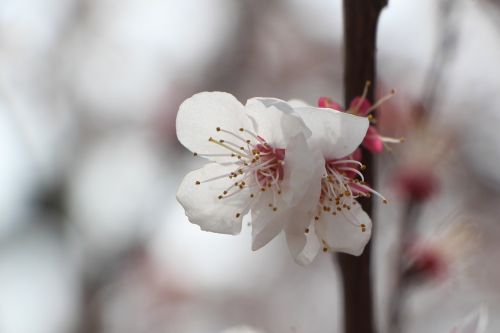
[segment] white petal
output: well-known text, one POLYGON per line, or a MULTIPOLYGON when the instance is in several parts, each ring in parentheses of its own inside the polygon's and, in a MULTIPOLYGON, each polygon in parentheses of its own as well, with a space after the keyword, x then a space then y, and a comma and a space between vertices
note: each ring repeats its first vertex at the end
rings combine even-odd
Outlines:
POLYGON ((282 111, 292 113, 293 111, 293 107, 287 102, 283 100, 277 98, 265 97, 254 97, 256 98, 252 98, 247 101, 247 105, 250 105, 257 101, 264 105, 266 107, 274 106, 282 111))
POLYGON ((288 100, 287 103, 294 108, 301 107, 314 107, 312 106, 306 102, 302 100, 298 99, 290 99, 292 100, 288 100))
POLYGON ((351 210, 344 210, 334 215, 330 213, 323 213, 320 218, 316 223, 316 232, 319 238, 325 241, 330 248, 339 252, 343 252, 357 256, 361 255, 371 236, 371 232, 372 224, 369 216, 363 210, 359 204, 351 205, 351 210), (363 233, 360 226, 362 224, 366 225, 366 229, 363 233))
POLYGON ((296 259, 296 262, 302 265, 307 265, 311 263, 315 258, 322 248, 322 245, 319 240, 315 233, 314 224, 311 224, 310 228, 310 232, 306 236, 307 240, 306 241, 306 245, 296 259))
POLYGON ((291 208, 300 202, 305 209, 309 210, 316 207, 321 191, 321 178, 324 172, 324 158, 319 150, 310 149, 307 143, 306 138, 302 135, 297 135, 289 140, 288 146, 285 154, 284 167, 285 176, 282 183, 283 195, 283 199, 291 208))
POLYGON ((309 232, 306 234, 304 234, 304 228, 301 233, 293 232, 286 230, 286 238, 290 253, 294 258, 297 263, 301 265, 307 265, 312 262, 319 252, 322 246, 318 238, 315 233, 314 224, 309 225, 309 232))
MULTIPOLYGON (((220 146, 209 141, 210 136, 218 140, 222 139, 228 141, 234 142, 240 145, 244 142, 227 133, 216 131, 217 127, 222 129, 231 131, 237 134, 242 134, 239 130, 241 128, 253 129, 249 120, 244 111, 244 107, 235 97, 230 94, 222 92, 203 92, 194 95, 190 98, 186 99, 181 105, 177 114, 176 125, 177 136, 180 142, 188 149, 199 154, 211 154, 232 153, 220 146)), ((231 157, 209 157, 214 161, 226 161, 231 160, 231 157)))
POLYGON ((311 133, 302 120, 286 102, 277 99, 267 98, 254 98, 248 100, 245 106, 246 113, 253 121, 257 134, 264 138, 267 142, 277 148, 284 148, 287 146, 289 139, 299 134, 309 137, 311 133))
MULTIPOLYGON (((285 227, 285 231, 288 245, 291 254, 299 264, 307 264, 314 259, 316 253, 314 247, 311 242, 307 240, 308 236, 305 235, 305 230, 310 224, 311 219, 317 207, 321 191, 321 179, 324 172, 324 161, 323 156, 319 155, 312 159, 310 158, 306 159, 299 156, 295 157, 289 153, 290 161, 284 165, 292 171, 285 171, 285 175, 289 172, 283 183, 283 191, 284 201, 291 206, 285 227)), ((318 238, 314 235, 311 239, 313 241, 318 238)), ((314 155, 314 151, 307 152, 314 155)), ((307 147, 303 141, 304 147, 307 147)))
POLYGON ((324 157, 331 159, 341 158, 350 154, 360 145, 366 134, 369 124, 367 117, 361 117, 330 109, 307 107, 299 107, 294 109, 298 113, 312 133, 309 139, 309 143, 311 147, 318 147, 323 153, 324 157))
POLYGON ((178 189, 177 195, 177 199, 184 208, 189 221, 200 226, 202 230, 220 233, 231 234, 238 234, 241 230, 242 218, 248 211, 249 190, 246 188, 234 195, 228 198, 218 199, 218 196, 235 182, 227 177, 213 181, 196 185, 195 182, 225 174, 235 170, 235 168, 230 166, 224 166, 214 163, 210 163, 200 169, 193 171, 186 175, 178 189))
POLYGON ((279 200, 277 202, 278 210, 274 211, 268 204, 273 202, 273 197, 272 192, 267 191, 261 195, 258 202, 253 207, 251 212, 252 218, 252 250, 256 251, 267 244, 281 232, 288 216, 289 210, 283 208, 284 206, 283 202, 279 200))

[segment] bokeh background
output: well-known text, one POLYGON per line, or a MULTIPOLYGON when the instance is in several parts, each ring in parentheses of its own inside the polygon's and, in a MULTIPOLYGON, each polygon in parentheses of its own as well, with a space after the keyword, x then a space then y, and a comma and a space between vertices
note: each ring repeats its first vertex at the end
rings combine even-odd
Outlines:
MULTIPOLYGON (((217 333, 231 326, 247 324, 269 333, 339 332, 341 327, 339 274, 331 255, 320 255, 312 265, 303 268, 294 263, 281 236, 259 252, 251 252, 248 226, 239 237, 206 233, 188 222, 174 195, 183 175, 202 164, 176 141, 175 118, 179 103, 198 91, 227 90, 242 101, 255 96, 271 96, 285 99, 300 98, 314 105, 321 95, 342 101, 342 9, 340 0, 180 0, 1 0, 0 5, 0 333, 128 333, 217 333)), ((395 87, 398 94, 381 108, 379 121, 383 134, 406 137, 406 142, 380 154, 378 189, 388 197, 390 205, 378 205, 374 248, 374 268, 377 320, 381 332, 386 331, 404 202, 394 179, 399 170, 426 160, 436 174, 436 194, 422 206, 417 228, 419 237, 444 249, 448 275, 417 284, 406 292, 402 303, 406 332, 446 332, 467 313, 485 303, 490 311, 489 333, 500 328, 500 167, 500 68, 500 2, 495 0, 390 0, 380 19, 378 42, 378 96, 395 87), (425 125, 415 120, 424 109, 427 115, 425 125)))

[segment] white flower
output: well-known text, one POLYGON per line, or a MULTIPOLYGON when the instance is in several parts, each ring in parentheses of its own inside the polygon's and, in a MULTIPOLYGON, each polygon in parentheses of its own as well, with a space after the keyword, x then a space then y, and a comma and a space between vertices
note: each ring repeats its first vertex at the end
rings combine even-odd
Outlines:
POLYGON ((220 233, 235 234, 240 233, 243 217, 251 210, 252 222, 252 249, 256 250, 265 245, 284 229, 289 230, 288 225, 301 224, 306 220, 319 199, 321 186, 320 176, 323 165, 323 161, 318 151, 308 149, 307 140, 311 133, 289 105, 284 102, 273 105, 266 104, 264 99, 250 99, 244 106, 230 94, 219 92, 204 92, 195 95, 183 102, 177 116, 176 125, 178 140, 197 156, 201 156, 213 161, 200 169, 190 172, 183 180, 177 192, 177 199, 183 206, 190 221, 200 226, 202 230, 220 233))
POLYGON ((296 233, 297 242, 307 242, 301 253, 297 254, 298 261, 304 264, 311 262, 320 250, 345 252, 354 255, 360 255, 371 236, 371 230, 372 224, 369 216, 362 209, 356 198, 373 194, 380 196, 386 201, 380 194, 369 187, 364 181, 363 176, 359 170, 365 168, 362 164, 351 156, 362 141, 370 124, 365 117, 361 117, 329 109, 320 109, 299 104, 294 109, 301 117, 312 133, 308 140, 310 148, 320 150, 323 157, 323 163, 320 194, 311 218, 305 222, 301 235, 298 229, 296 233))
POLYGON ((459 325, 454 327, 449 333, 483 333, 486 329, 487 324, 488 320, 488 314, 487 309, 484 305, 477 310, 465 317, 459 325))

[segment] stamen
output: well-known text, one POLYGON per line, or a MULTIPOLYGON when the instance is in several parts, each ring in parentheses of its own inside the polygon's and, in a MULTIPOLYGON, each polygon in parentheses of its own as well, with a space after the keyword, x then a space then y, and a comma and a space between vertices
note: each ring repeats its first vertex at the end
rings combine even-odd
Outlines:
POLYGON ((236 155, 232 154, 219 153, 213 154, 200 154, 194 153, 194 156, 209 157, 233 157, 236 155))
POLYGON ((361 179, 363 181, 364 181, 364 177, 362 173, 356 169, 355 168, 345 167, 341 167, 337 168, 340 170, 349 171, 356 173, 361 179))
POLYGON ((224 142, 225 141, 221 140, 222 142, 216 140, 211 137, 208 140, 211 142, 221 146, 231 151, 236 154, 239 158, 243 157, 250 158, 250 156, 224 144, 224 142))
POLYGON ((218 128, 219 130, 220 131, 228 134, 242 141, 243 142, 245 142, 249 144, 250 142, 250 140, 248 140, 240 136, 233 132, 223 129, 218 128))
POLYGON ((384 203, 386 203, 388 202, 386 198, 381 194, 378 192, 374 190, 370 187, 360 183, 357 183, 356 186, 360 187, 365 190, 379 197, 383 200, 384 203))
POLYGON ((248 130, 243 128, 240 128, 240 131, 243 131, 247 133, 257 140, 258 141, 263 144, 267 142, 263 139, 263 138, 248 130))
POLYGON ((390 93, 386 95, 381 98, 367 110, 367 114, 371 112, 377 108, 382 104, 393 97, 395 94, 396 93, 394 89, 390 91, 390 93))
MULTIPOLYGON (((217 176, 204 180, 201 181, 201 183, 205 183, 209 182, 223 178, 228 177, 237 177, 238 175, 233 172, 232 172, 230 173, 229 173, 217 176)), ((195 184, 198 185, 199 185, 198 182, 195 184)))
POLYGON ((391 143, 401 143, 405 141, 405 138, 396 138, 381 136, 379 136, 382 142, 391 143))
POLYGON ((328 161, 327 163, 331 165, 344 164, 348 164, 350 163, 359 165, 361 167, 365 166, 359 161, 355 160, 336 160, 334 161, 328 161))
POLYGON ((362 95, 359 100, 357 104, 352 112, 353 114, 357 114, 362 104, 365 100, 368 92, 369 86, 371 85, 371 81, 366 81, 363 91, 362 95))

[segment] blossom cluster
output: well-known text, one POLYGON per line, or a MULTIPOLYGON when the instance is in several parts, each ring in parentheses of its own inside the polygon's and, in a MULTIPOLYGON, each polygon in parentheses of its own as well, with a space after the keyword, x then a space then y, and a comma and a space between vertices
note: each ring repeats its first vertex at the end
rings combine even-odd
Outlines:
POLYGON ((363 210, 357 199, 375 194, 386 200, 365 182, 362 172, 364 166, 353 154, 365 139, 370 124, 367 117, 361 116, 324 107, 313 107, 297 101, 288 102, 273 98, 250 98, 244 106, 231 94, 220 92, 201 92, 185 100, 180 107, 176 121, 178 140, 196 156, 207 158, 210 162, 200 169, 188 173, 181 183, 176 196, 185 210, 189 221, 200 226, 202 230, 219 233, 236 234, 241 231, 243 216, 251 215, 252 237, 252 249, 256 250, 264 246, 279 234, 284 231, 290 252, 299 264, 308 264, 321 252, 338 251, 360 256, 370 238, 372 224, 369 216, 363 210))

